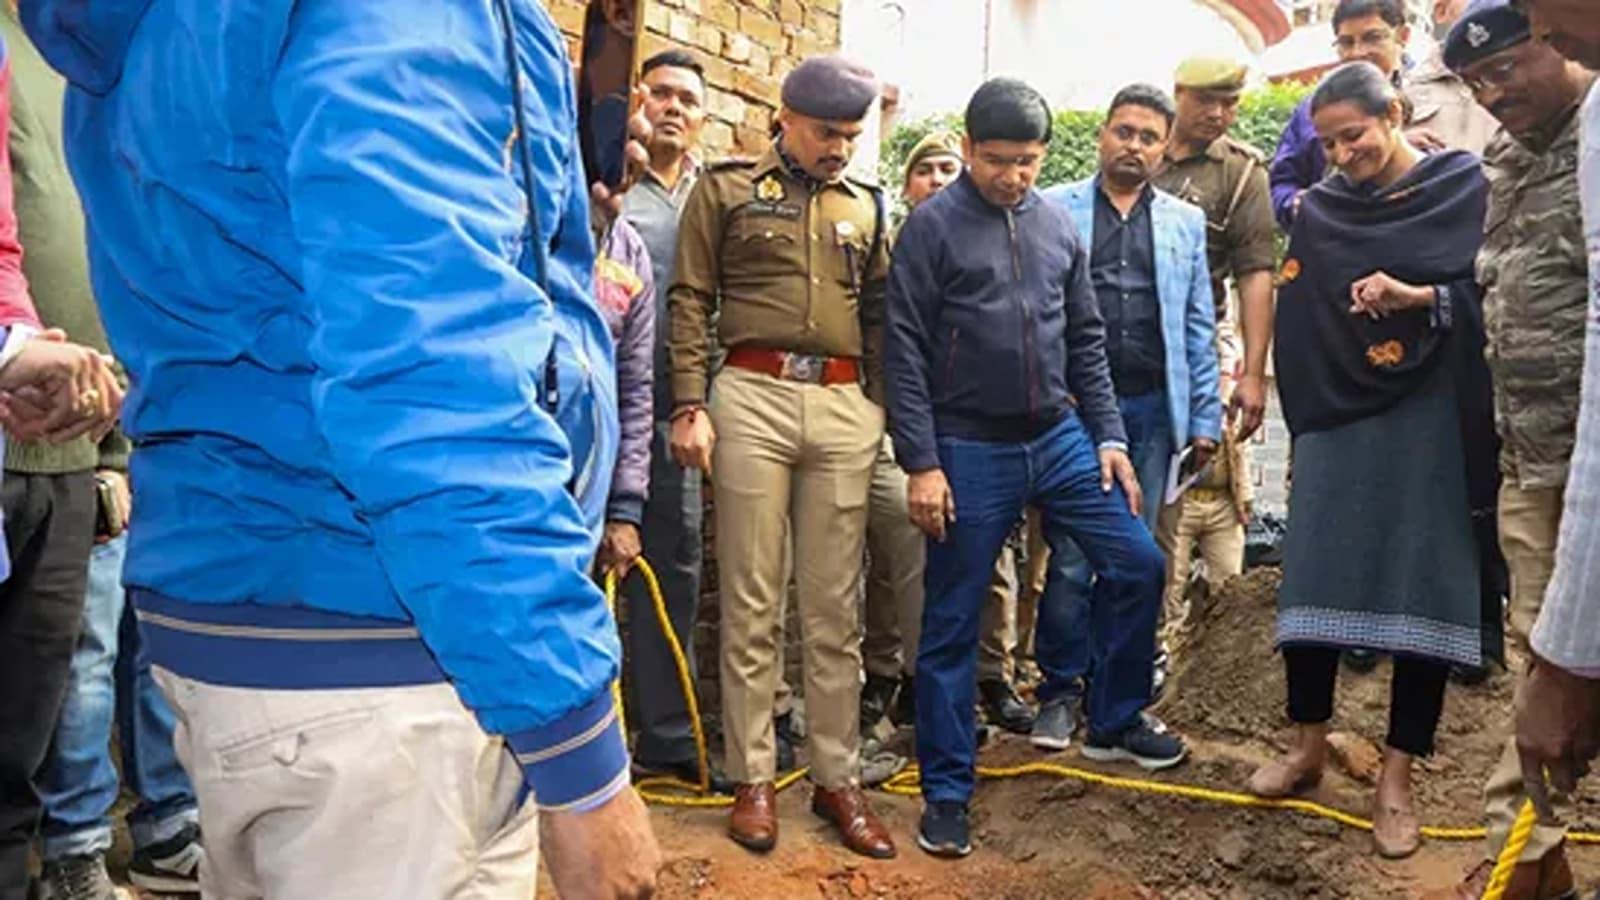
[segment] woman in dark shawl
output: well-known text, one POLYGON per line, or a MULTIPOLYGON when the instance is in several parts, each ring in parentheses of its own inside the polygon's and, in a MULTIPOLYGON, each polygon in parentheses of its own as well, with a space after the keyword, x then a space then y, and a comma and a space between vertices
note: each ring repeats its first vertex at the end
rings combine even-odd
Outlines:
POLYGON ((1285 796, 1308 789, 1321 780, 1340 649, 1369 648, 1393 654, 1389 734, 1373 810, 1375 846, 1381 855, 1397 859, 1415 851, 1421 840, 1409 779, 1414 758, 1431 754, 1451 664, 1470 667, 1481 664, 1479 566, 1472 511, 1495 502, 1495 439, 1474 260, 1481 241, 1487 186, 1476 156, 1450 151, 1425 156, 1404 139, 1402 107, 1393 87, 1370 63, 1354 63, 1330 72, 1312 96, 1313 121, 1338 171, 1303 196, 1280 279, 1275 363, 1284 413, 1293 437, 1294 470, 1277 629, 1297 736, 1287 756, 1255 772, 1249 787, 1262 796, 1285 796))

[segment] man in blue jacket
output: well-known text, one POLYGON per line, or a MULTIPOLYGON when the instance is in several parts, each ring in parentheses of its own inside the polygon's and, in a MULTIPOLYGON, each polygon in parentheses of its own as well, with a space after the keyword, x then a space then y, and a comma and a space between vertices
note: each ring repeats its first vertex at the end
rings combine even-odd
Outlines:
POLYGON ((648 897, 658 857, 644 808, 628 784, 628 760, 609 689, 620 657, 612 619, 587 573, 602 521, 616 444, 611 342, 593 296, 588 190, 577 164, 574 86, 561 32, 533 0, 444 0, 421 4, 253 1, 203 8, 173 0, 98 0, 90 17, 78 1, 36 0, 21 10, 30 35, 71 84, 65 116, 70 158, 88 219, 93 282, 113 346, 138 388, 124 421, 137 446, 132 477, 139 490, 126 573, 156 672, 179 717, 178 747, 197 789, 206 836, 205 894, 232 897, 532 897, 539 843, 563 897, 648 897))
POLYGON ((1087 752, 1106 759, 1166 758, 1182 752, 1182 742, 1153 728, 1141 713, 1149 701, 1156 621, 1164 575, 1163 560, 1147 529, 1138 520, 1140 491, 1106 361, 1104 327, 1089 279, 1088 255, 1066 211, 1032 190, 1050 140, 1051 117, 1043 97, 1020 81, 996 78, 979 88, 966 110, 966 171, 958 181, 912 212, 900 232, 889 279, 886 366, 897 461, 909 473, 908 503, 912 519, 928 534, 923 625, 916 672, 916 738, 925 804, 918 842, 930 854, 961 857, 970 851, 967 805, 974 787, 974 687, 979 617, 997 555, 1025 505, 1042 509, 1048 543, 1059 548, 1070 539, 1082 546, 1097 574, 1092 636, 1098 672, 1089 701, 1091 732, 1087 752))
MULTIPOLYGON (((1191 470, 1203 469, 1221 439, 1222 417, 1215 338, 1215 309, 1206 254, 1206 221, 1202 210, 1154 187, 1150 180, 1162 163, 1176 112, 1170 96, 1150 85, 1131 85, 1115 95, 1099 136, 1099 172, 1091 178, 1045 190, 1044 197, 1066 209, 1088 248, 1090 281, 1107 328, 1106 350, 1114 388, 1129 440, 1130 455, 1144 496, 1143 521, 1154 533, 1166 490, 1172 455, 1186 445, 1192 449, 1191 470)), ((1090 665, 1087 622, 1092 574, 1085 556, 1070 544, 1063 553, 1052 553, 1045 597, 1041 603, 1035 655, 1046 677, 1037 694, 1042 706, 1031 739, 1036 746, 1065 750, 1077 725, 1077 706, 1090 665)), ((1145 761, 1177 763, 1176 759, 1145 761)))

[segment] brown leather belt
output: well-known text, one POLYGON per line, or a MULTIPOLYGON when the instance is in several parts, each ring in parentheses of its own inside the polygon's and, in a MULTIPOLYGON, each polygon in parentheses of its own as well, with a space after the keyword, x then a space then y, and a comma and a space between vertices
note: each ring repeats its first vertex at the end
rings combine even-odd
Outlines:
POLYGON ((726 364, 783 380, 827 386, 859 382, 859 365, 855 359, 793 353, 755 347, 741 346, 731 350, 726 357, 726 364))

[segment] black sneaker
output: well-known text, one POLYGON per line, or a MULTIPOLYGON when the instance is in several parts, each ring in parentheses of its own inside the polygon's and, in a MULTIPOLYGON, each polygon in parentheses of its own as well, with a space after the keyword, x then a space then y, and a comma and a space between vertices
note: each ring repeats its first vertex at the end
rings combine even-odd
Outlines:
MULTIPOLYGON (((648 777, 669 776, 696 786, 699 782, 699 770, 697 760, 690 760, 673 763, 657 763, 636 758, 633 762, 633 770, 634 782, 648 777)), ((718 795, 733 796, 735 785, 723 772, 714 765, 710 765, 708 774, 710 792, 718 795)))
POLYGON ((920 848, 931 855, 948 858, 960 858, 969 855, 972 850, 969 833, 968 811, 965 805, 957 802, 931 802, 926 805, 921 818, 917 841, 920 848))
POLYGON ((189 824, 174 838, 137 849, 129 866, 129 880, 139 889, 158 894, 199 894, 199 869, 204 857, 200 829, 197 824, 189 824))
POLYGON ((774 723, 776 750, 776 769, 781 773, 793 771, 796 767, 796 748, 801 741, 801 737, 796 731, 791 714, 786 713, 775 718, 774 723))
POLYGON ((1067 750, 1071 745, 1071 739, 1079 724, 1078 707, 1081 699, 1075 695, 1069 694, 1046 701, 1041 707, 1030 734, 1030 743, 1037 748, 1052 751, 1067 750))
POLYGON ((891 713, 891 720, 896 726, 907 727, 915 725, 915 697, 916 693, 914 677, 910 675, 904 675, 901 680, 898 694, 891 713))
POLYGON ((899 678, 872 675, 868 675, 862 688, 860 700, 860 726, 863 733, 867 732, 887 715, 900 687, 899 678))
MULTIPOLYGON (((31 895, 32 900, 126 900, 127 894, 113 884, 106 869, 103 854, 96 853, 68 857, 44 862, 39 880, 35 883, 31 895)), ((191 892, 199 890, 196 885, 191 892)))
POLYGON ((1090 734, 1081 752, 1088 759, 1105 762, 1116 761, 1130 761, 1149 771, 1158 771, 1176 766, 1186 758, 1187 748, 1181 739, 1167 731, 1166 727, 1153 717, 1141 716, 1138 723, 1117 736, 1109 738, 1090 734))
POLYGON ((1005 679, 988 679, 978 683, 983 711, 988 721, 1001 727, 1010 732, 1025 735, 1032 730, 1035 719, 1035 711, 1016 692, 1005 679))

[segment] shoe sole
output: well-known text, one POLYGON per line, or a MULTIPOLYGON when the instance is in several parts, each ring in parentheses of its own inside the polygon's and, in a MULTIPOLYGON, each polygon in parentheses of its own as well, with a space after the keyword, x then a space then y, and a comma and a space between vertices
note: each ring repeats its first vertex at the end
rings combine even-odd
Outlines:
POLYGON ((917 837, 917 843, 920 849, 932 856, 951 859, 964 858, 972 853, 972 847, 970 843, 964 845, 934 844, 926 840, 919 830, 917 837))
POLYGON ((131 870, 127 873, 129 881, 136 887, 144 891, 162 894, 169 894, 199 896, 200 887, 197 879, 184 879, 177 877, 146 873, 131 870))
POLYGON ((1072 737, 1060 738, 1034 735, 1030 734, 1029 741, 1031 745, 1037 748, 1052 751, 1063 751, 1069 749, 1072 745, 1072 737))
POLYGON ((1174 757, 1158 759, 1140 756, 1121 747, 1104 748, 1085 745, 1081 751, 1083 756, 1096 762, 1116 762, 1123 761, 1132 762, 1147 771, 1160 771, 1174 767, 1187 759, 1187 749, 1174 757))
POLYGON ((755 839, 742 836, 730 830, 727 835, 733 842, 748 850, 761 853, 768 852, 775 848, 777 841, 776 837, 765 839, 755 839))

